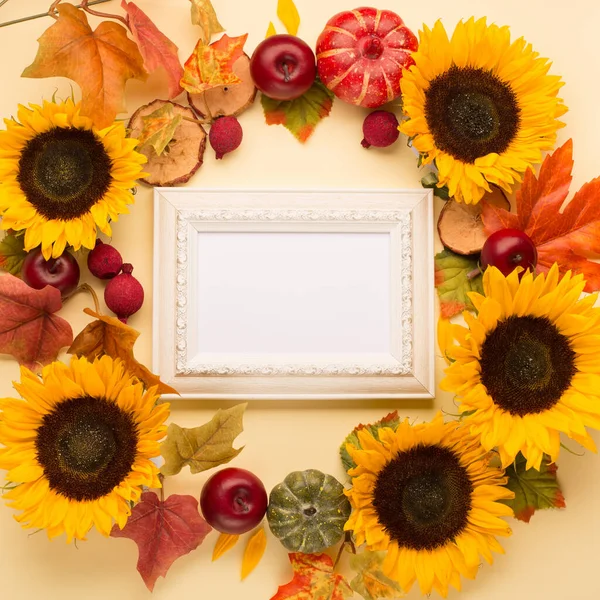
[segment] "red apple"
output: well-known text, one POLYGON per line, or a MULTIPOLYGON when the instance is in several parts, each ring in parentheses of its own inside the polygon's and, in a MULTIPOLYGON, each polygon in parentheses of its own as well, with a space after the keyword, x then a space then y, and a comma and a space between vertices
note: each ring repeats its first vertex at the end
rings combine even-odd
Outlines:
POLYGON ((56 288, 60 291, 63 298, 69 296, 75 289, 79 283, 80 275, 80 269, 76 260, 73 255, 66 251, 59 257, 45 260, 40 248, 30 251, 24 260, 22 267, 21 274, 22 279, 31 287, 35 289, 41 289, 48 285, 56 288))
POLYGON ((503 229, 497 231, 487 238, 483 246, 481 253, 481 266, 483 270, 490 266, 496 266, 506 277, 518 266, 528 269, 534 269, 537 263, 537 250, 531 238, 521 230, 513 229, 503 229))
POLYGON ((239 535, 252 529, 260 523, 266 513, 268 502, 268 497, 264 485, 254 474, 246 470, 238 468, 227 468, 217 472, 208 479, 201 491, 200 504, 204 518, 215 529, 223 533, 239 535))
POLYGON ((251 58, 250 65, 250 73, 256 87, 268 97, 278 100, 292 100, 299 97, 309 90, 315 80, 316 74, 315 56, 310 46, 298 37, 286 34, 279 34, 265 39, 256 48, 251 58))
POLYGON ((368 108, 375 108, 393 100, 401 94, 400 83, 404 71, 414 64, 411 54, 419 48, 417 38, 404 24, 402 19, 393 11, 364 7, 355 10, 338 13, 329 20, 317 41, 316 49, 318 74, 324 85, 343 101, 368 108))

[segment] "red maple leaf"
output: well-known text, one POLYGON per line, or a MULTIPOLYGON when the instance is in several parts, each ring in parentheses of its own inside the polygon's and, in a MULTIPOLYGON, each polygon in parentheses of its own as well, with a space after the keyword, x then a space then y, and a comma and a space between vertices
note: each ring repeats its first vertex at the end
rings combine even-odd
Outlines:
POLYGON ((270 600, 342 600, 353 596, 354 592, 343 576, 333 571, 333 561, 327 554, 312 554, 290 553, 289 557, 294 573, 292 580, 287 584, 279 587, 278 591, 270 600))
POLYGON ((482 214, 486 234, 490 235, 499 229, 514 228, 525 232, 537 247, 538 257, 536 272, 547 272, 554 263, 558 263, 561 273, 571 270, 575 273, 582 273, 586 280, 585 292, 600 291, 600 265, 588 259, 600 257, 600 178, 596 178, 582 187, 565 207, 561 209, 568 195, 572 179, 573 157, 573 142, 569 140, 552 154, 547 156, 543 163, 538 176, 530 169, 525 174, 522 186, 516 195, 517 213, 513 214, 485 202, 482 214))
POLYGON ((144 492, 140 501, 134 508, 125 526, 121 531, 116 524, 111 531, 111 537, 129 538, 137 543, 139 551, 137 569, 149 590, 152 591, 159 576, 165 577, 174 561, 195 549, 201 544, 211 528, 198 512, 198 502, 194 497, 187 495, 171 495, 164 502, 153 492, 144 492))
POLYGON ((121 6, 127 13, 127 21, 133 37, 137 44, 144 61, 145 68, 151 73, 159 67, 163 67, 168 77, 169 89, 169 98, 176 98, 183 90, 180 84, 183 73, 183 68, 178 57, 178 47, 162 33, 152 21, 135 3, 122 0, 121 6))
POLYGON ((61 348, 68 346, 73 342, 73 332, 68 322, 54 314, 62 308, 61 294, 55 287, 47 286, 40 290, 33 289, 20 279, 10 274, 6 274, 0 277, 0 353, 11 354, 22 364, 32 369, 36 369, 55 360, 61 348))

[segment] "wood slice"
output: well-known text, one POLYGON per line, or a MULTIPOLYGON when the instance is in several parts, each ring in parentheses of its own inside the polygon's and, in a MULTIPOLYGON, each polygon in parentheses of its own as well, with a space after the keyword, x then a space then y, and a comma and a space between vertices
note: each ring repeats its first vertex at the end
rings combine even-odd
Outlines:
MULTIPOLYGON (((182 120, 176 131, 173 139, 168 145, 164 153, 159 156, 152 147, 147 145, 136 150, 148 157, 148 162, 144 165, 144 169, 149 175, 141 181, 153 186, 168 187, 186 183, 202 165, 207 135, 201 124, 182 120)), ((174 112, 189 118, 196 118, 192 109, 172 102, 157 99, 150 103, 139 108, 130 119, 129 126, 132 138, 138 137, 143 129, 143 117, 152 113, 166 104, 173 104, 174 112)))
POLYGON ((213 88, 201 94, 188 94, 188 102, 199 116, 204 119, 222 116, 237 116, 254 103, 257 91, 250 74, 250 59, 245 53, 233 64, 233 72, 241 79, 241 83, 229 86, 224 86, 213 88))
POLYGON ((440 239, 444 246, 457 254, 466 255, 476 254, 480 252, 486 239, 481 215, 483 208, 483 202, 487 202, 510 212, 510 204, 504 193, 500 188, 492 186, 492 192, 485 194, 480 203, 472 205, 457 202, 453 200, 446 202, 440 214, 437 226, 440 239))

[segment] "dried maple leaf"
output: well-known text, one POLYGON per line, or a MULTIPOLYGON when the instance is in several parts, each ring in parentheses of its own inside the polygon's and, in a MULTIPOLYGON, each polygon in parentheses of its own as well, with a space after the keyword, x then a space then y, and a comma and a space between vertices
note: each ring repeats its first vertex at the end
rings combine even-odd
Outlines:
POLYGON ((269 98, 263 94, 261 100, 267 125, 284 125, 301 143, 305 143, 312 134, 319 122, 330 114, 334 97, 333 93, 317 80, 307 92, 295 100, 282 101, 269 98))
POLYGON ((264 554, 267 544, 267 540, 264 527, 259 527, 252 535, 248 541, 243 555, 241 571, 241 580, 244 580, 256 567, 260 562, 264 554))
POLYGON ((150 73, 163 66, 168 78, 169 90, 169 99, 175 98, 183 91, 180 82, 183 75, 183 68, 178 57, 178 47, 158 29, 152 21, 135 3, 122 0, 122 7, 127 13, 130 30, 142 56, 146 70, 150 73))
POLYGON ((217 18, 215 10, 210 0, 190 0, 192 4, 191 9, 191 19, 193 24, 200 26, 201 30, 201 38, 204 43, 209 43, 213 35, 225 31, 217 18))
POLYGON ((0 277, 0 353, 10 354, 23 365, 36 370, 56 359, 61 348, 71 345, 73 338, 73 332, 68 322, 54 314, 62 308, 61 294, 55 287, 47 286, 40 290, 33 289, 17 277, 7 274, 0 277))
POLYGON ((173 423, 169 425, 166 439, 161 445, 161 455, 165 458, 165 463, 161 469, 163 475, 169 476, 178 474, 185 465, 189 465, 191 472, 195 474, 226 463, 233 459, 242 451, 243 447, 236 449, 232 446, 234 440, 243 430, 243 414, 248 404, 240 404, 228 409, 219 409, 209 422, 196 428, 182 428, 173 423))
POLYGON ((381 598, 393 599, 404 597, 405 594, 399 584, 385 575, 382 568, 385 552, 379 552, 363 551, 352 556, 350 560, 350 567, 358 573, 350 583, 353 590, 360 595, 366 600, 375 600, 381 598))
POLYGON ((247 34, 232 38, 224 34, 220 39, 207 46, 201 39, 184 65, 184 73, 181 84, 185 90, 192 94, 199 94, 215 87, 238 84, 242 81, 233 71, 233 64, 244 54, 243 47, 247 38, 247 34))
POLYGON ((147 77, 143 64, 143 60, 137 45, 127 37, 127 30, 117 23, 105 21, 99 24, 94 32, 90 27, 85 13, 71 4, 59 4, 57 8, 59 15, 57 21, 45 31, 38 41, 39 47, 37 55, 33 63, 23 71, 22 77, 39 78, 62 76, 74 80, 82 89, 82 113, 92 118, 97 127, 102 128, 112 124, 117 114, 126 111, 123 98, 126 81, 133 78, 145 81, 147 77))
POLYGON ((123 361, 127 370, 133 375, 143 382, 146 387, 158 386, 158 394, 178 394, 175 389, 161 382, 160 379, 134 358, 133 347, 140 333, 134 329, 124 324, 116 318, 102 315, 86 308, 83 312, 97 319, 86 326, 76 337, 68 351, 69 353, 92 360, 104 354, 123 361))
POLYGON ((500 501, 512 508, 517 519, 528 523, 536 510, 566 507, 565 499, 557 479, 557 465, 549 462, 549 457, 544 455, 539 471, 533 468, 526 469, 527 460, 520 452, 516 458, 514 464, 505 469, 508 480, 506 487, 516 495, 513 499, 500 501))
POLYGON ((161 155, 172 140, 176 131, 183 119, 181 113, 175 113, 173 103, 165 103, 159 108, 148 115, 142 117, 144 125, 141 134, 137 137, 139 149, 145 145, 149 145, 153 147, 157 156, 161 155))
POLYGON ((152 591, 159 576, 165 577, 174 561, 196 549, 212 529, 200 515, 198 511, 198 502, 194 497, 186 495, 172 495, 162 502, 154 492, 146 492, 142 494, 140 502, 134 507, 125 527, 121 530, 114 524, 110 537, 131 539, 138 545, 139 553, 137 569, 149 590, 152 591))
POLYGON ((547 272, 554 263, 558 263, 561 273, 571 270, 575 273, 582 273, 586 280, 585 292, 600 291, 600 265, 587 259, 600 257, 600 178, 596 178, 582 187, 565 207, 561 209, 568 195, 572 176, 573 161, 572 157, 573 143, 569 140, 552 154, 547 156, 543 163, 538 176, 530 169, 525 174, 522 186, 516 196, 517 214, 486 204, 482 213, 486 234, 490 235, 499 229, 512 228, 524 231, 537 247, 538 257, 536 272, 547 272))
POLYGON ((327 554, 312 554, 290 553, 289 557, 294 573, 293 579, 287 584, 279 587, 278 591, 270 600, 342 600, 352 597, 354 592, 343 576, 333 571, 333 561, 327 554))

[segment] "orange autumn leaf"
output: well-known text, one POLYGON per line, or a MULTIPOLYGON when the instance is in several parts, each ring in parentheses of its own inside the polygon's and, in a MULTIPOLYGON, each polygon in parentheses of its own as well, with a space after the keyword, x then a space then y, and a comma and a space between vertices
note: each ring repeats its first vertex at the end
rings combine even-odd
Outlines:
POLYGON ((264 527, 261 527, 255 531, 249 540, 245 549, 242 562, 241 573, 241 579, 243 580, 256 568, 263 556, 266 548, 267 540, 264 527))
POLYGON ((180 81, 183 74, 183 69, 178 57, 178 47, 160 31, 150 18, 135 4, 126 0, 122 0, 121 6, 127 13, 127 19, 133 38, 137 44, 144 61, 144 66, 150 74, 161 66, 167 74, 169 89, 169 99, 175 98, 183 91, 180 85, 180 81))
POLYGON ((240 536, 235 534, 231 534, 221 533, 215 545, 212 556, 212 560, 213 562, 217 560, 224 554, 235 546, 238 541, 240 536))
POLYGON ((326 554, 313 554, 291 553, 288 556, 294 571, 294 576, 290 582, 279 587, 277 592, 270 600, 344 600, 353 596, 353 591, 344 577, 333 570, 333 560, 326 554))
POLYGON ((568 194, 572 179, 573 157, 573 142, 569 140, 552 154, 547 156, 543 163, 538 176, 530 169, 525 174, 522 186, 516 196, 517 213, 513 214, 486 202, 482 214, 486 234, 490 235, 499 229, 514 228, 523 231, 531 238, 537 249, 538 257, 536 272, 547 272, 556 261, 562 274, 569 270, 583 275, 586 280, 585 292, 600 291, 600 265, 588 259, 600 258, 600 177, 584 185, 561 211, 568 194))
POLYGON ((97 319, 86 326, 75 339, 68 351, 71 354, 92 360, 105 354, 113 358, 121 359, 124 363, 126 369, 147 387, 158 386, 158 394, 178 394, 175 389, 161 382, 160 379, 134 358, 133 347, 140 333, 134 329, 124 324, 115 317, 105 316, 86 308, 83 312, 97 319))
POLYGON ((193 52, 186 62, 184 68, 184 73, 181 83, 182 87, 191 94, 200 94, 212 88, 228 85, 234 85, 241 82, 238 76, 233 73, 233 64, 244 54, 243 49, 248 34, 232 38, 224 34, 220 39, 208 46, 200 39, 193 52))
POLYGON ((148 75, 143 65, 143 59, 136 44, 127 37, 127 30, 122 26, 113 22, 101 22, 94 32, 90 27, 85 13, 71 4, 59 4, 57 8, 59 15, 55 23, 47 29, 39 39, 39 48, 34 62, 23 71, 22 77, 41 78, 59 76, 66 77, 76 82, 80 86, 82 93, 82 113, 90 117, 98 128, 104 128, 112 124, 117 114, 126 110, 124 103, 124 91, 126 82, 133 78, 145 81, 148 75))

